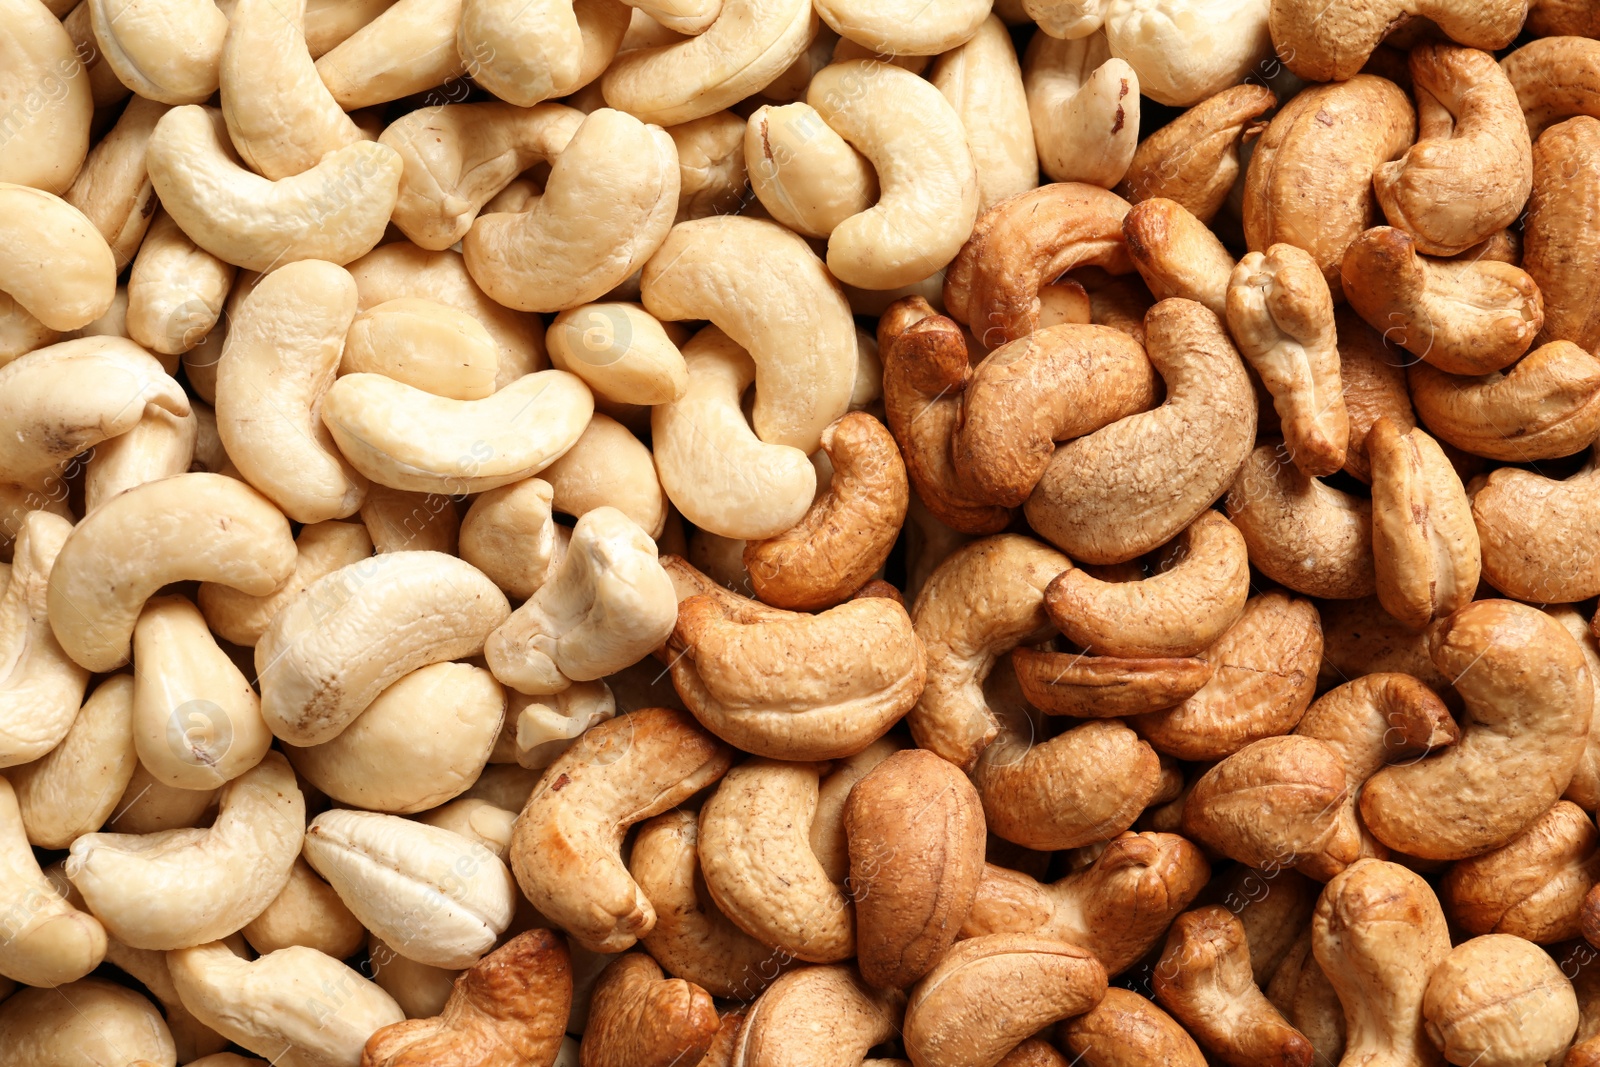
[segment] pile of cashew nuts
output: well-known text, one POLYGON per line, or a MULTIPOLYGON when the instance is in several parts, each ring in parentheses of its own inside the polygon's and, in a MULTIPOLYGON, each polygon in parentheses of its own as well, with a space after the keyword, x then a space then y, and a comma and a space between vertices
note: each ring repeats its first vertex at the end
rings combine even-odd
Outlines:
POLYGON ((1600 1067, 1600 469, 1600 4, 1583 0, 0 0, 0 1066, 76 1067, 1600 1067))

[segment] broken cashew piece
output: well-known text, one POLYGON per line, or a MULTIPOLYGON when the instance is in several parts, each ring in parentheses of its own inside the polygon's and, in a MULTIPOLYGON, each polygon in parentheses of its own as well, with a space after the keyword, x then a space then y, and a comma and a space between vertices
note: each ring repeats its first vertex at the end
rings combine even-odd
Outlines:
POLYGON ((1140 132, 1140 85, 1138 75, 1125 60, 1112 57, 1110 45, 1102 33, 1067 41, 1039 32, 1028 47, 1023 62, 1023 80, 1041 169, 1052 182, 1079 182, 1108 189, 1121 182, 1135 154, 1140 132))

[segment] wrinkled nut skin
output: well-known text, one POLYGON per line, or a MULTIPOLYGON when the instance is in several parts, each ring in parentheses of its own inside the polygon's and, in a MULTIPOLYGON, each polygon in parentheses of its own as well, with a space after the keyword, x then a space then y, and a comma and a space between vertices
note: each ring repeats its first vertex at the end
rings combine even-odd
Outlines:
POLYGON ((1451 683, 1433 664, 1429 654, 1426 634, 1410 630, 1388 615, 1374 596, 1358 600, 1325 602, 1321 609, 1324 634, 1324 647, 1319 684, 1326 689, 1367 673, 1398 672, 1412 675, 1436 692, 1449 692, 1451 683))
POLYGON ((1073 1062, 1090 1067, 1146 1067, 1157 1063, 1171 1067, 1205 1067, 1205 1058, 1192 1037, 1169 1015, 1149 1000, 1130 990, 1112 987, 1094 1009, 1062 1024, 1057 1031, 1060 1039, 1075 1058, 1073 1062))
POLYGON ((1345 1051, 1346 1024, 1338 996, 1317 963, 1312 950, 1312 932, 1308 923, 1266 986, 1268 997, 1290 1023, 1302 1032, 1311 1043, 1318 1063, 1339 1063, 1345 1051))
POLYGON ((1296 0, 1273 0, 1268 23, 1277 53, 1295 74, 1309 81, 1341 81, 1356 75, 1395 25, 1414 15, 1433 20, 1447 36, 1463 45, 1492 51, 1506 46, 1518 35, 1528 8, 1528 0, 1487 0, 1469 5, 1457 5, 1444 0, 1334 0, 1330 3, 1307 3, 1296 0))
POLYGON ((1199 779, 1184 804, 1182 822, 1185 834, 1236 860, 1257 868, 1290 866, 1322 850, 1337 827, 1337 818, 1348 794, 1344 770, 1336 750, 1315 738, 1290 735, 1260 739, 1214 766, 1199 779))
POLYGON ((1592 352, 1600 345, 1600 119, 1582 114, 1551 128, 1538 138, 1533 150, 1533 182, 1525 219, 1523 266, 1543 294, 1546 310, 1541 341, 1569 340, 1592 352))
POLYGON ((1542 1063, 1558 1055, 1568 1046, 1580 1020, 1578 1001, 1570 981, 1550 956, 1528 941, 1507 934, 1492 934, 1471 939, 1456 946, 1432 972, 1422 1004, 1427 1035, 1451 1064, 1496 1067, 1542 1063))
POLYGON ((1310 87, 1296 94, 1276 115, 1255 148, 1246 177, 1243 210, 1245 239, 1250 251, 1265 251, 1275 243, 1291 244, 1309 251, 1323 272, 1336 301, 1341 297, 1339 270, 1347 245, 1379 218, 1370 182, 1377 166, 1397 158, 1411 145, 1416 117, 1407 96, 1392 82, 1370 75, 1357 75, 1344 82, 1310 87))
POLYGON ((1382 768, 1365 784, 1360 803, 1361 819, 1380 841, 1399 852, 1427 859, 1464 859, 1507 844, 1554 804, 1566 788, 1584 751, 1592 690, 1582 650, 1558 622, 1533 608, 1506 600, 1476 601, 1434 626, 1427 637, 1434 667, 1451 679, 1466 705, 1461 741, 1441 754, 1417 762, 1382 768))
POLYGON ((1515 464, 1576 454, 1600 436, 1600 359, 1570 341, 1553 341, 1534 349, 1507 371, 1473 377, 1448 374, 1425 362, 1412 363, 1406 370, 1412 400, 1423 423, 1440 440, 1478 456, 1515 464))
POLYGON ((1406 370, 1385 345, 1382 334, 1370 326, 1348 307, 1338 307, 1335 312, 1341 378, 1349 428, 1348 444, 1344 471, 1362 482, 1370 484, 1371 474, 1364 441, 1379 418, 1387 417, 1403 428, 1415 427, 1418 418, 1413 411, 1406 370))
POLYGON ((1596 850, 1600 842, 1593 820, 1577 805, 1563 799, 1533 822, 1524 832, 1503 847, 1453 864, 1443 877, 1439 891, 1445 910, 1457 925, 1470 934, 1511 934, 1542 945, 1579 937, 1584 901, 1595 881, 1598 868, 1596 850))
POLYGON ((1536 603, 1573 603, 1600 593, 1600 556, 1595 553, 1595 527, 1589 520, 1600 467, 1593 453, 1581 469, 1564 480, 1552 479, 1528 470, 1507 466, 1494 471, 1472 497, 1472 516, 1479 536, 1483 577, 1491 585, 1510 596, 1536 603))
POLYGON ((704 1055, 721 1025, 710 995, 705 990, 680 978, 665 978, 659 965, 645 953, 629 952, 608 964, 595 985, 580 1054, 580 1067, 672 1067, 676 1064, 698 1062, 704 1055))
POLYGON ((432 1067, 443 1064, 472 1064, 476 1067, 510 1067, 551 1061, 562 1041, 572 998, 572 973, 568 948, 559 933, 537 928, 516 936, 458 976, 442 1011, 434 1018, 412 1019, 380 1028, 368 1039, 362 1051, 361 1067, 432 1067))
POLYGON ((817 610, 837 604, 866 583, 884 564, 904 522, 909 503, 909 488, 905 465, 892 435, 880 422, 864 412, 850 412, 822 432, 822 448, 832 462, 834 471, 830 485, 797 525, 775 537, 746 543, 742 558, 758 598, 767 603, 792 610, 817 610))
POLYGON ((904 750, 891 756, 853 786, 845 810, 845 829, 850 851, 850 882, 856 902, 858 962, 864 979, 877 988, 906 988, 923 976, 955 941, 975 896, 984 865, 985 825, 977 790, 952 764, 925 750, 904 750))
POLYGON ((1021 1040, 1057 1020, 1078 1015, 1094 1007, 1106 995, 1106 970, 1085 948, 1023 934, 996 934, 971 938, 956 944, 912 990, 907 1005, 903 1035, 907 1052, 918 1067, 993 1067, 1021 1040))
MULTIPOLYGON (((750 1007, 731 1047, 727 1067, 829 1067, 859 1064, 900 1064, 905 1061, 862 1060, 870 1048, 898 1034, 904 1011, 904 995, 896 991, 878 991, 867 986, 849 965, 803 966, 783 975, 750 1007)), ((713 1067, 710 1054, 702 1065, 713 1067)))
POLYGON ((1049 714, 1086 718, 1104 718, 1133 716, 1177 706, 1200 690, 1213 677, 1213 665, 1202 659, 1193 657, 1166 659, 1124 659, 1018 649, 1013 653, 1012 662, 1027 702, 1049 714))
POLYGON ((1265 85, 1245 84, 1226 89, 1190 108, 1140 143, 1124 178, 1114 190, 1135 205, 1150 198, 1164 198, 1176 201, 1208 225, 1224 204, 1240 173, 1240 146, 1263 130, 1260 118, 1278 105, 1275 95, 1265 85))

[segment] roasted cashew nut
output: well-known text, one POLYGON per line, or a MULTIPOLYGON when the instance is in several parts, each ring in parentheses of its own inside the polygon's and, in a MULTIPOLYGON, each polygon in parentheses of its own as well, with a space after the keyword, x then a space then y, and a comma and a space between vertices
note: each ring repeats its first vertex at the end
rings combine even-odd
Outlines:
POLYGON ((1588 814, 1568 799, 1555 804, 1520 835, 1501 848, 1451 865, 1440 884, 1441 901, 1451 918, 1470 934, 1511 934, 1543 945, 1582 935, 1586 898, 1592 890, 1595 852, 1600 839, 1588 814))
POLYGON ((1460 4, 1445 0, 1383 0, 1374 3, 1357 0, 1272 0, 1269 23, 1275 49, 1293 72, 1309 81, 1343 81, 1356 75, 1395 24, 1412 16, 1433 20, 1446 35, 1464 46, 1492 51, 1505 47, 1518 35, 1527 12, 1527 0, 1484 0, 1480 3, 1460 4))
POLYGON ((1594 168, 1600 160, 1600 119, 1582 115, 1561 123, 1538 138, 1534 148, 1533 186, 1525 219, 1524 266, 1545 300, 1546 308, 1542 341, 1569 340, 1592 352, 1600 338, 1600 320, 1596 314, 1596 303, 1600 298, 1600 260, 1595 259, 1595 235, 1600 232, 1600 218, 1590 206, 1597 191, 1594 168))
POLYGON ((1141 141, 1116 191, 1136 205, 1149 198, 1173 199, 1207 225, 1215 218, 1238 179, 1241 169, 1240 148, 1266 128, 1259 118, 1276 105, 1276 98, 1268 87, 1249 83, 1224 90, 1196 105, 1141 141))
MULTIPOLYGON (((1231 253, 1205 224, 1177 201, 1155 197, 1135 203, 1122 222, 1130 258, 1156 299, 1179 297, 1197 301, 1227 321, 1227 298, 1237 266, 1231 253)), ((1254 326, 1238 338, 1242 348, 1249 347, 1260 327, 1254 326)), ((1270 344, 1275 327, 1260 342, 1270 344)))
POLYGON ((1573 455, 1600 436, 1600 359, 1570 341, 1554 341, 1536 348, 1507 371, 1472 377, 1448 374, 1423 361, 1406 368, 1411 397, 1422 423, 1439 439, 1480 457, 1514 463, 1573 455))
POLYGON ((1583 467, 1566 479, 1559 480, 1510 466, 1494 471, 1472 497, 1472 514, 1480 544, 1483 578, 1507 595, 1536 603, 1573 603, 1587 597, 1586 589, 1600 592, 1600 560, 1588 552, 1592 534, 1587 518, 1600 478, 1600 470, 1593 453, 1583 467))
POLYGON ((581 1048, 581 1063, 586 1067, 627 1067, 701 1061, 721 1026, 709 992, 679 977, 666 978, 657 962, 642 952, 630 952, 609 962, 595 984, 581 1048))
POLYGON ((1488 1067, 1510 1067, 1514 1064, 1545 1062, 1568 1049, 1580 1020, 1578 1000, 1570 980, 1548 953, 1525 939, 1505 934, 1491 934, 1468 940, 1451 949, 1429 977, 1422 1005, 1425 1029, 1429 1038, 1450 1063, 1476 1063, 1488 1067))
POLYGON ((1245 538, 1251 562, 1270 578, 1295 591, 1329 599, 1356 599, 1370 594, 1376 589, 1371 501, 1325 484, 1321 479, 1307 476, 1289 460, 1286 445, 1268 443, 1257 447, 1243 463, 1225 501, 1228 514, 1245 538))

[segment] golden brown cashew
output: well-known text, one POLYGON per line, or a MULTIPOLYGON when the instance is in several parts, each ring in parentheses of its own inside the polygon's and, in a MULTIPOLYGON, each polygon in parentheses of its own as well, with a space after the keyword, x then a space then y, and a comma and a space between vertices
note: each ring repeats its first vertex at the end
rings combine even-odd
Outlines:
POLYGON ((465 58, 458 54, 455 37, 462 10, 461 0, 399 0, 319 57, 316 67, 319 76, 342 108, 354 110, 425 91, 460 77, 466 70, 465 58))
POLYGON ((957 480, 985 502, 1011 508, 1023 503, 1042 477, 1056 448, 1055 444, 1095 432, 1124 417, 1148 410, 1157 400, 1155 372, 1140 346, 1125 334, 1102 326, 1066 324, 1046 328, 995 349, 975 368, 965 386, 949 450, 957 480))
POLYGON ((945 95, 961 119, 977 170, 980 213, 1002 199, 1032 189, 1038 180, 1038 157, 1018 58, 1004 23, 996 16, 985 19, 970 39, 937 58, 927 77, 945 95))
POLYGON ((645 953, 630 952, 613 960, 602 972, 594 988, 581 1049, 581 1067, 673 1067, 677 1064, 700 1062, 721 1025, 711 998, 705 990, 680 978, 665 978, 659 965, 645 953))
POLYGON ((29 842, 44 848, 65 849, 80 835, 98 830, 113 814, 138 762, 130 739, 133 704, 132 678, 117 674, 103 681, 83 703, 68 733, 49 754, 31 763, 8 770, 29 842))
POLYGON ((1114 190, 1135 205, 1149 198, 1165 198, 1175 201, 1208 225, 1219 211, 1240 174, 1240 148, 1266 128, 1260 117, 1276 106, 1276 98, 1265 85, 1246 84, 1227 89, 1199 103, 1139 143, 1123 180, 1114 190))
POLYGON ((1226 510, 1246 541, 1251 562, 1268 577, 1298 592, 1329 599, 1354 599, 1371 594, 1376 588, 1373 553, 1372 503, 1302 473, 1290 460, 1284 443, 1259 445, 1244 462, 1227 496, 1226 510))
POLYGON ((592 82, 614 58, 627 32, 631 11, 616 0, 546 0, 536 3, 509 3, 504 0, 468 0, 459 6, 459 25, 455 28, 456 49, 472 78, 503 100, 523 108, 554 97, 568 96, 592 82))
MULTIPOLYGON (((1313 86, 1298 93, 1279 111, 1256 146, 1247 172, 1242 215, 1248 248, 1262 252, 1275 243, 1287 243, 1307 250, 1321 269, 1337 301, 1341 294, 1339 271, 1347 246, 1380 217, 1371 190, 1372 175, 1378 166, 1402 155, 1412 142, 1415 120, 1412 104, 1395 84, 1374 75, 1358 75, 1337 84, 1313 86), (1344 165, 1328 165, 1335 158, 1344 165)), ((1289 3, 1305 6, 1304 0, 1276 0, 1277 6, 1289 3)))
POLYGON ((686 712, 650 707, 592 727, 545 771, 535 792, 518 818, 511 847, 511 865, 522 891, 539 912, 565 928, 583 947, 600 952, 625 950, 654 926, 655 911, 626 869, 619 854, 626 828, 674 806, 722 777, 731 762, 731 750, 701 729, 686 712))
POLYGON ((868 987, 848 965, 800 967, 780 977, 750 1008, 731 1051, 728 1067, 846 1067, 896 1064, 901 1061, 863 1060, 863 1056, 874 1046, 898 1034, 904 1011, 904 995, 896 991, 881 992, 868 987), (825 1027, 826 1040, 818 1041, 819 1028, 825 1027))
POLYGON ((1097 34, 1075 40, 1060 40, 1040 32, 1031 41, 1023 59, 1023 79, 1040 166, 1050 180, 1080 182, 1110 189, 1122 180, 1134 155, 1140 130, 1140 84, 1138 74, 1125 59, 1113 57, 1105 35, 1097 34))
POLYGON ((1202 303, 1221 318, 1227 318, 1227 296, 1236 264, 1232 255, 1212 231, 1182 205, 1170 199, 1154 198, 1135 204, 1124 219, 1123 229, 1130 257, 1156 299, 1180 297, 1202 303))
POLYGON ((910 499, 904 464, 893 438, 879 421, 862 412, 851 412, 826 428, 820 444, 834 466, 828 489, 813 503, 801 522, 772 538, 746 542, 742 557, 757 596, 766 603, 795 610, 815 610, 829 607, 847 598, 883 566, 903 524, 910 499))
POLYGON ((1372 472, 1373 559, 1379 600, 1387 612, 1406 625, 1420 630, 1433 620, 1453 613, 1470 602, 1478 586, 1481 562, 1477 534, 1468 497, 1446 455, 1433 440, 1417 428, 1404 433, 1387 416, 1377 421, 1366 441, 1372 472))
POLYGON ((836 762, 819 783, 817 812, 812 821, 810 835, 812 848, 830 878, 837 883, 844 883, 850 875, 850 856, 845 824, 849 795, 857 783, 891 756, 907 748, 905 742, 895 733, 879 739, 855 755, 836 762))
MULTIPOLYGON (((1584 756, 1580 759, 1572 780, 1563 797, 1576 803, 1587 812, 1600 807, 1600 734, 1591 729, 1584 756)), ((1592 689, 1600 702, 1600 649, 1587 621, 1568 604, 1546 608, 1547 613, 1568 631, 1580 645, 1589 670, 1592 689)))
POLYGON ((1315 738, 1290 735, 1269 737, 1253 742, 1216 764, 1198 780, 1183 803, 1181 825, 1185 834, 1225 855, 1255 868, 1291 866, 1326 852, 1350 797, 1338 752, 1315 738))
POLYGON ((1565 789, 1585 748, 1584 711, 1593 699, 1582 651, 1560 624, 1535 609, 1505 600, 1475 601, 1429 631, 1429 646, 1435 667, 1452 679, 1467 708, 1460 742, 1440 755, 1407 765, 1386 767, 1375 774, 1363 790, 1360 807, 1363 821, 1378 839, 1400 852, 1425 858, 1462 859, 1506 844, 1549 808, 1565 789), (1492 779, 1495 802, 1488 807, 1474 800, 1492 779))
POLYGON ((1503 933, 1469 939, 1451 950, 1430 976, 1422 1005, 1427 1035, 1450 1063, 1500 1067, 1542 1063, 1562 1053, 1570 1044, 1580 1021, 1578 1001, 1571 982, 1548 954, 1526 940, 1503 933))
POLYGON ((93 32, 102 57, 122 82, 140 96, 169 104, 199 104, 218 89, 220 62, 229 22, 214 3, 197 0, 161 0, 155 3, 140 3, 135 0, 89 0, 93 32))
POLYGON ((5 886, 7 906, 0 914, 0 976, 34 986, 58 986, 79 980, 99 965, 106 953, 107 935, 99 920, 73 906, 40 869, 25 833, 21 811, 11 784, 0 777, 0 880, 5 886))
POLYGON ((974 542, 956 551, 930 576, 913 609, 913 626, 928 655, 927 683, 908 720, 918 746, 929 749, 965 769, 972 767, 983 750, 999 732, 981 689, 998 658, 1017 646, 1047 636, 1051 627, 1044 609, 1044 589, 1056 575, 1072 567, 1067 557, 1029 538, 1009 534, 974 542))
POLYGON ((48 756, 68 734, 80 712, 89 672, 71 659, 51 630, 48 606, 49 579, 56 561, 73 528, 69 520, 42 510, 27 512, 17 532, 11 573, 0 597, 0 662, 6 666, 0 677, 0 767, 14 767, 48 756))
POLYGON ((1406 368, 1412 400, 1425 426, 1440 439, 1475 455, 1507 462, 1523 462, 1567 456, 1579 451, 1600 437, 1600 359, 1569 341, 1556 341, 1539 346, 1507 371, 1472 377, 1450 375, 1422 361, 1406 368))
POLYGON ((1325 3, 1302 0, 1272 0, 1269 25, 1278 54, 1296 75, 1311 81, 1342 81, 1356 75, 1393 26, 1412 17, 1431 18, 1448 37, 1464 45, 1491 51, 1507 46, 1519 33, 1528 7, 1527 0, 1489 0, 1466 6, 1452 4, 1445 0, 1383 0, 1375 3, 1341 0, 1325 3))
POLYGON ((1583 115, 1563 122, 1539 138, 1534 147, 1534 178, 1525 221, 1524 267, 1542 292, 1547 308, 1541 341, 1569 340, 1592 352, 1600 341, 1600 260, 1595 253, 1595 236, 1600 233, 1600 212, 1593 206, 1596 193, 1595 167, 1600 163, 1600 119, 1583 115))
MULTIPOLYGON (((1566 7, 1565 0, 1535 0, 1527 27, 1540 37, 1513 51, 1500 65, 1516 92, 1531 137, 1536 142, 1547 129, 1572 117, 1597 114, 1596 64, 1600 51, 1587 28, 1564 28, 1559 30, 1540 25, 1542 10, 1566 7)), ((1582 4, 1572 5, 1578 20, 1593 17, 1582 4)))
POLYGON ((975 338, 990 348, 1032 333, 1039 323, 1041 288, 1077 267, 1100 266, 1115 274, 1131 273, 1132 265, 1121 228, 1130 205, 1119 196, 1097 187, 1074 183, 1056 183, 1014 196, 995 204, 978 219, 966 244, 947 269, 943 298, 953 318, 971 327, 975 338))
POLYGON ((1018 648, 1013 654, 1013 665, 1027 700, 1047 714, 1089 718, 1132 716, 1176 706, 1195 694, 1213 677, 1213 665, 1200 658, 1154 659, 1123 659, 1018 648))
POLYGON ((1057 1020, 1081 1014, 1097 1005, 1106 993, 1106 969, 1087 951, 1074 945, 1023 934, 996 934, 963 940, 946 953, 933 970, 912 989, 907 1005, 903 1036, 908 1054, 922 1067, 994 1067, 1021 1040, 1057 1020))
POLYGON ((1510 934, 1544 945, 1581 935, 1580 915, 1597 874, 1596 848, 1600 841, 1593 821, 1579 806, 1563 799, 1534 821, 1523 833, 1503 847, 1451 865, 1439 886, 1442 902, 1453 921, 1469 934, 1510 934))
POLYGON ((1562 481, 1510 466, 1494 471, 1472 497, 1472 513, 1480 542, 1483 577, 1494 587, 1511 596, 1537 603, 1574 603, 1600 591, 1600 556, 1590 550, 1594 529, 1587 519, 1600 472, 1594 452, 1581 469, 1562 481))
POLYGON ((110 247, 87 216, 58 196, 25 186, 0 183, 0 265, 0 292, 49 329, 59 331, 75 330, 95 321, 109 309, 116 292, 117 265, 110 247))
POLYGON ((456 983, 438 1016, 393 1023, 372 1033, 361 1050, 360 1067, 431 1067, 446 1063, 470 1063, 480 1067, 513 1067, 526 1063, 543 1063, 553 1059, 562 1041, 572 999, 571 959, 563 939, 551 930, 537 929, 518 935, 468 969, 456 983))
POLYGON ((1046 611, 1067 638, 1095 654, 1125 658, 1194 656, 1211 646, 1242 617, 1249 592, 1249 564, 1244 537, 1223 515, 1209 509, 1182 532, 1174 543, 1170 567, 1143 581, 1106 582, 1078 569, 1066 570, 1052 581, 1045 594, 1046 611))
POLYGON ((279 588, 266 596, 254 596, 218 583, 202 582, 198 594, 198 602, 209 626, 218 636, 236 645, 253 648, 277 612, 317 580, 345 565, 358 562, 373 554, 372 540, 361 522, 328 522, 305 526, 296 540, 297 558, 291 578, 279 588))
POLYGON ((75 42, 54 13, 37 4, 8 0, 0 20, 6 29, 0 37, 0 52, 5 58, 0 94, 13 125, 9 128, 6 157, 0 164, 0 182, 21 184, 59 195, 72 183, 88 151, 93 102, 83 54, 75 54, 75 42))
POLYGON ((1158 1063, 1174 1067, 1203 1067, 1205 1060, 1194 1040, 1172 1017, 1145 998, 1129 990, 1113 987, 1093 1010, 1061 1024, 1058 1036, 1075 1058, 1073 1062, 1090 1067, 1139 1067, 1158 1063))
POLYGON ((984 866, 984 818, 977 791, 952 764, 924 750, 903 750, 879 764, 855 785, 846 804, 844 825, 850 848, 850 887, 856 900, 857 952, 863 978, 877 988, 906 988, 924 976, 954 943, 974 899, 984 866))
POLYGON ((1033 528, 1072 557, 1093 563, 1117 563, 1132 559, 1171 539, 1221 496, 1247 458, 1255 433, 1256 404, 1246 371, 1220 320, 1203 306, 1185 299, 1161 301, 1146 317, 1148 354, 1167 384, 1167 401, 1153 411, 1129 417, 1059 448, 1024 509, 1033 528), (1129 488, 1134 484, 1162 487, 1159 493, 1139 493, 1129 488))
POLYGON ((1317 1062, 1339 1062, 1345 1051, 1346 1025, 1338 996, 1314 958, 1312 928, 1307 924, 1266 987, 1269 999, 1289 1023, 1304 1034, 1311 1043, 1317 1062))

